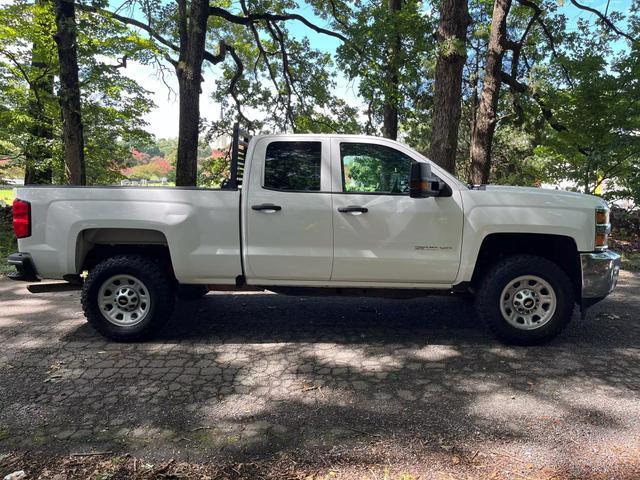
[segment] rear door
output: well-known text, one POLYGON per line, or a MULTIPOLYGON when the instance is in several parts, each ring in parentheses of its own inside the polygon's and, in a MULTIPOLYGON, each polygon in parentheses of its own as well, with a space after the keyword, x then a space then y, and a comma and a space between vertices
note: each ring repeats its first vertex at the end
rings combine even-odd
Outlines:
POLYGON ((285 283, 289 280, 329 281, 331 274, 333 255, 333 240, 330 151, 330 139, 318 137, 283 137, 264 137, 257 141, 251 156, 249 179, 243 204, 245 243, 245 267, 250 283, 285 283))
POLYGON ((410 165, 418 159, 411 157, 411 151, 393 143, 368 138, 354 139, 336 137, 332 141, 334 180, 333 208, 334 226, 334 261, 332 281, 343 282, 363 282, 417 284, 450 284, 455 280, 459 266, 462 239, 463 211, 459 190, 453 188, 450 196, 434 198, 409 198, 410 165))

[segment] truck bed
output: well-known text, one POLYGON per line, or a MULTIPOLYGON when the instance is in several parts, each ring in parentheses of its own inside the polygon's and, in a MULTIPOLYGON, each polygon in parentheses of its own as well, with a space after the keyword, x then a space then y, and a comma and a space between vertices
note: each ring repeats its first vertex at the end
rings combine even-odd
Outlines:
POLYGON ((126 242, 134 244, 138 241, 170 246, 171 258, 177 280, 183 283, 203 283, 222 284, 233 283, 236 277, 242 273, 240 251, 240 191, 234 189, 226 190, 162 187, 79 187, 34 186, 17 188, 17 198, 30 202, 33 229, 30 237, 19 240, 19 250, 30 253, 41 277, 61 279, 63 275, 79 273, 88 252, 95 246, 119 242, 122 229, 127 229, 126 242), (136 230, 133 238, 131 229, 136 230))

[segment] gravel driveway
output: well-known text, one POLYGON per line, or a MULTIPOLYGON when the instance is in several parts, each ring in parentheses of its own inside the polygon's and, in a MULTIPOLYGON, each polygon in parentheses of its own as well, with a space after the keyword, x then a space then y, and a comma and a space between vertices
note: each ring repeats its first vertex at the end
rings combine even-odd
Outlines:
POLYGON ((640 275, 623 272, 616 294, 593 308, 583 322, 577 313, 567 332, 546 347, 508 348, 496 342, 479 326, 467 299, 443 297, 409 300, 280 297, 272 294, 211 294, 199 301, 179 303, 171 323, 158 340, 135 345, 106 342, 86 324, 79 306, 78 292, 29 294, 23 286, 0 278, 0 453, 31 450, 45 455, 110 451, 159 462, 169 460, 223 464, 288 461, 311 471, 336 472, 345 476, 385 472, 428 477, 481 478, 640 478, 640 275))

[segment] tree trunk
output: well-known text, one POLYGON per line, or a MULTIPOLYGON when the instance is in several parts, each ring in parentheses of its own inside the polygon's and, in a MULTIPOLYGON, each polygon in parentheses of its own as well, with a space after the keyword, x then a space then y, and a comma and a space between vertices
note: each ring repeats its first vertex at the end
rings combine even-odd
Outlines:
MULTIPOLYGON (((32 79, 29 86, 28 112, 31 119, 30 138, 25 149, 25 184, 50 184, 52 180, 52 150, 51 145, 53 137, 52 122, 46 111, 46 103, 53 100, 53 91, 54 75, 49 71, 48 50, 47 45, 43 44, 39 36, 33 44, 31 53, 32 79)), ((46 20, 36 13, 34 20, 34 28, 44 31, 46 27, 46 20)), ((46 4, 47 0, 37 0, 35 5, 40 6, 46 4)))
POLYGON ((511 5, 511 0, 495 0, 487 56, 483 86, 475 127, 471 143, 471 181, 475 184, 486 184, 489 180, 491 165, 491 148, 497 120, 497 109, 501 84, 502 60, 506 49, 507 39, 507 18, 511 5))
POLYGON ((60 73, 60 101, 63 123, 64 158, 69 183, 73 185, 86 185, 83 127, 81 113, 81 103, 77 54, 77 31, 75 17, 75 6, 73 2, 65 0, 55 0, 55 7, 57 32, 54 36, 57 45, 60 73))
POLYGON ((479 53, 480 42, 479 40, 474 48, 475 53, 474 54, 473 70, 470 74, 470 86, 471 90, 470 109, 469 128, 470 134, 468 155, 470 161, 471 153, 471 139, 474 134, 479 103, 478 84, 480 68, 479 53))
POLYGON ((451 173, 455 173, 458 133, 461 111, 462 76, 466 55, 466 32, 471 20, 468 10, 467 0, 442 0, 440 4, 440 19, 437 33, 438 49, 435 77, 435 89, 432 122, 432 133, 430 149, 430 159, 451 173))
POLYGON ((197 186, 197 158, 200 114, 199 109, 199 97, 201 92, 202 66, 205 50, 206 31, 209 5, 208 0, 191 0, 188 14, 186 0, 178 0, 179 16, 180 56, 175 67, 178 79, 179 89, 179 133, 176 172, 176 186, 197 186))
POLYGON ((401 0, 388 0, 389 15, 393 20, 393 26, 388 51, 388 56, 386 65, 387 81, 384 104, 383 105, 383 137, 397 140, 398 130, 398 110, 399 88, 399 66, 402 44, 397 22, 395 17, 401 9, 401 0))

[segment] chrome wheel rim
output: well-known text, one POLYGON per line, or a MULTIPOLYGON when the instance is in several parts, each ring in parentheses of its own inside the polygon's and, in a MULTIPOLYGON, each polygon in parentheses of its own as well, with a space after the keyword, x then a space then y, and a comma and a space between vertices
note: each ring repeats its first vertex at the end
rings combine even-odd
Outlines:
POLYGON ((550 321, 556 311, 557 301, 555 291, 547 281, 535 275, 524 275, 516 278, 509 282, 502 291, 500 298, 500 309, 505 320, 513 327, 523 330, 532 330, 540 328, 550 321))
POLYGON ((128 327, 133 326, 143 321, 149 313, 151 305, 151 301, 148 289, 144 283, 137 278, 130 275, 119 274, 110 278, 103 283, 98 293, 98 301, 101 313, 107 321, 115 325, 123 327, 128 327))

